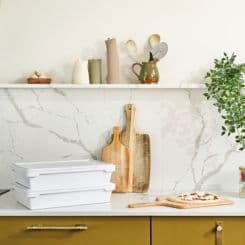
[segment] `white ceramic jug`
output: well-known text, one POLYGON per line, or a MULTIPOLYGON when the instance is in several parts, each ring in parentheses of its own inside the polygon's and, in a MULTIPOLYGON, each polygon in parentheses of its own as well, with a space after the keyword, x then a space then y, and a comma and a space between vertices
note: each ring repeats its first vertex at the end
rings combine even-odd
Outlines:
POLYGON ((89 61, 86 60, 82 61, 81 67, 82 71, 82 83, 84 84, 88 84, 90 83, 89 80, 88 64, 88 62, 89 61))
POLYGON ((72 83, 77 84, 89 84, 88 64, 88 61, 83 61, 82 63, 81 59, 78 58, 75 62, 74 65, 72 77, 72 83))

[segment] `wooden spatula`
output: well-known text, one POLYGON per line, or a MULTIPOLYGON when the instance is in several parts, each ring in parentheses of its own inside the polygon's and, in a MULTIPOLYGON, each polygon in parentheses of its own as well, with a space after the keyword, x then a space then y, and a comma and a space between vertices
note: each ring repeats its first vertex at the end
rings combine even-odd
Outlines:
POLYGON ((130 153, 128 147, 127 147, 120 143, 119 136, 120 131, 119 127, 114 127, 113 130, 113 137, 112 141, 109 145, 102 149, 102 153, 101 157, 102 161, 109 163, 112 163, 116 165, 116 170, 112 175, 112 182, 116 184, 116 187, 114 192, 127 192, 128 190, 129 178, 129 163, 130 153))

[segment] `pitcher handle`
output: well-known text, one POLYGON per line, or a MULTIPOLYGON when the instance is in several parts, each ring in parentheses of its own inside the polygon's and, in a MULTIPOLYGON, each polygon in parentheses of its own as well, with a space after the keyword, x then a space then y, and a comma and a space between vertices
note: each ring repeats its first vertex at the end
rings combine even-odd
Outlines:
POLYGON ((138 63, 134 63, 132 66, 132 72, 136 75, 139 80, 140 78, 140 74, 139 74, 135 71, 135 67, 138 66, 140 66, 141 70, 142 68, 142 64, 138 63))

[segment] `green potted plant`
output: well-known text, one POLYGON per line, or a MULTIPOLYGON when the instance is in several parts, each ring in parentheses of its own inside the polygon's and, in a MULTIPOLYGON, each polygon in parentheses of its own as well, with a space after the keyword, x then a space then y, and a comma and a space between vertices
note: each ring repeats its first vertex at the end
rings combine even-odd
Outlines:
POLYGON ((211 99, 214 101, 214 106, 216 106, 223 119, 223 123, 222 128, 221 135, 233 136, 235 141, 239 146, 239 150, 245 150, 245 96, 244 92, 245 88, 245 64, 239 64, 235 63, 236 56, 237 55, 233 54, 229 57, 225 52, 224 55, 221 59, 214 59, 214 67, 208 71, 205 78, 206 78, 212 81, 209 83, 205 83, 208 91, 203 94, 208 100, 211 99))

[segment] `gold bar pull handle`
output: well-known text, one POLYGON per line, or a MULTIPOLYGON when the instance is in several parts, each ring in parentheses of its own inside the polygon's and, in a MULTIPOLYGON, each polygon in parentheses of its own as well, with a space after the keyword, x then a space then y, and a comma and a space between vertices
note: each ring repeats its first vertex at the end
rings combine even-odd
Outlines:
POLYGON ((216 221, 215 237, 216 235, 216 245, 222 245, 222 241, 223 241, 222 237, 223 229, 223 222, 218 221, 217 223, 216 221))
POLYGON ((73 226, 51 226, 35 225, 31 225, 26 227, 26 230, 29 231, 45 231, 49 230, 64 231, 85 231, 89 228, 85 225, 79 224, 77 224, 73 226))

